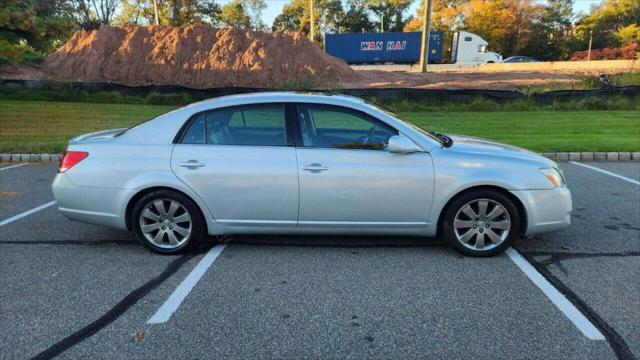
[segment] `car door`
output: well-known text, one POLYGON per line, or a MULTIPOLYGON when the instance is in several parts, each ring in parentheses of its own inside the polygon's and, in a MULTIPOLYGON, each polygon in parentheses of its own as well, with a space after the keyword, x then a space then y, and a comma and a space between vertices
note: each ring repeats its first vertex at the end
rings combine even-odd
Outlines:
POLYGON ((397 135, 398 131, 386 124, 364 113, 343 107, 314 104, 299 104, 296 108, 299 135, 296 148, 299 173, 300 195, 299 226, 358 227, 421 227, 426 225, 433 194, 433 167, 430 155, 425 152, 405 154, 393 154, 384 149, 389 136, 397 135))
POLYGON ((178 177, 203 198, 218 223, 233 226, 296 226, 298 212, 298 181, 296 156, 293 139, 287 133, 285 104, 271 103, 217 109, 198 114, 193 117, 174 147, 171 162, 172 169, 178 177))

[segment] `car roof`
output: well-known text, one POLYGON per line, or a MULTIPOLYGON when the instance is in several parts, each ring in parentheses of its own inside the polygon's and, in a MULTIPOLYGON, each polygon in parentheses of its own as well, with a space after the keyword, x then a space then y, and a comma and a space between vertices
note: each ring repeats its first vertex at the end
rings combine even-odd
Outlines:
POLYGON ((191 107, 206 108, 214 108, 228 106, 269 102, 309 102, 329 104, 341 104, 345 105, 352 104, 361 104, 365 102, 362 98, 345 95, 307 92, 294 92, 274 91, 272 92, 259 92, 229 95, 205 100, 188 105, 187 108, 191 107))

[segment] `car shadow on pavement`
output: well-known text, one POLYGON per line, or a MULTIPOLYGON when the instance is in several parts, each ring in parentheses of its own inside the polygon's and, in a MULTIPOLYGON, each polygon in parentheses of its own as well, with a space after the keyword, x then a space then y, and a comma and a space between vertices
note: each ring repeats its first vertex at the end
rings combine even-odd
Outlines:
POLYGON ((444 240, 437 238, 394 236, 355 236, 295 235, 234 235, 221 238, 215 241, 226 241, 233 244, 274 245, 297 246, 330 247, 400 247, 447 246, 444 240))

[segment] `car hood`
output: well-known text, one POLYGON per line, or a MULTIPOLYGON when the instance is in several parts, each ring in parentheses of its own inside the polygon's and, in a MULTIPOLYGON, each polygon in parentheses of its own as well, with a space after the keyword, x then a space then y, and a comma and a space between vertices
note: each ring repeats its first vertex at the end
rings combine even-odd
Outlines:
POLYGON ((518 147, 480 138, 457 135, 447 135, 453 140, 453 144, 450 149, 457 152, 471 154, 492 156, 506 158, 513 158, 532 161, 544 166, 556 166, 556 164, 552 161, 531 151, 518 147))

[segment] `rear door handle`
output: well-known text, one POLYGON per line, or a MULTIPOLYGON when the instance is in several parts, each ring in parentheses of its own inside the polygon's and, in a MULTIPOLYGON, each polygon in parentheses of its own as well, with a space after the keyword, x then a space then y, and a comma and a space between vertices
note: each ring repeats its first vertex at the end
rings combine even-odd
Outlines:
POLYGON ((313 164, 306 165, 301 168, 301 170, 309 171, 313 173, 317 173, 328 170, 328 167, 325 167, 318 163, 311 163, 313 164))
POLYGON ((179 164, 179 166, 191 169, 200 168, 198 167, 203 167, 207 164, 198 161, 196 160, 188 160, 187 162, 183 162, 179 164))

